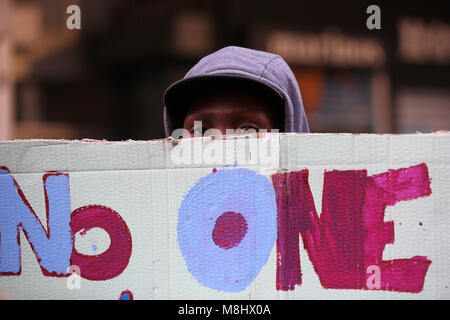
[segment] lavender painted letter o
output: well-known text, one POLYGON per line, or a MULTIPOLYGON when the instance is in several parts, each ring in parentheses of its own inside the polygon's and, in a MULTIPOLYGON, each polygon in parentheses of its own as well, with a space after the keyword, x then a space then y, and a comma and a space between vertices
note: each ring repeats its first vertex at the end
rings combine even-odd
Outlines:
MULTIPOLYGON (((199 180, 186 194, 180 206, 177 229, 179 247, 184 258, 189 272, 203 285, 220 291, 233 292, 238 292, 247 288, 253 281, 267 262, 271 251, 275 243, 277 234, 277 211, 275 193, 272 183, 264 176, 244 168, 218 170, 199 180), (217 220, 221 215, 228 212, 239 213, 245 219, 247 226, 245 235, 238 244, 230 248, 224 248, 217 245, 213 240, 212 234, 217 220)), ((233 222, 226 227, 233 233, 233 222)))

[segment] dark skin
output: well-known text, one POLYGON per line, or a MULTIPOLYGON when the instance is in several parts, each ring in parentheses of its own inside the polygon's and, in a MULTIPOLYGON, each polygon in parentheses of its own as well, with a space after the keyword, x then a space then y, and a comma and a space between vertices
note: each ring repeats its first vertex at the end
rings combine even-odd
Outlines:
MULTIPOLYGON (((280 112, 280 106, 274 106, 250 93, 237 91, 230 91, 228 92, 214 93, 195 100, 188 110, 184 120, 183 127, 193 136, 196 130, 197 134, 210 133, 206 130, 213 128, 219 130, 221 134, 225 135, 227 129, 242 130, 240 133, 253 132, 265 129, 269 132, 273 129, 283 130, 282 125, 282 112, 280 112), (202 128, 194 128, 194 121, 202 121, 202 128)), ((214 132, 211 134, 219 134, 214 132)))

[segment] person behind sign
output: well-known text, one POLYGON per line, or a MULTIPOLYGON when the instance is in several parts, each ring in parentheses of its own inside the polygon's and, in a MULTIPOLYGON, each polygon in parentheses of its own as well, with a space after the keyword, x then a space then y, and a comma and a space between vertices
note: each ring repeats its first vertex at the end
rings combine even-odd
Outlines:
POLYGON ((176 129, 183 128, 191 134, 198 130, 203 134, 206 130, 214 128, 225 135, 227 129, 248 131, 252 129, 256 131, 263 129, 269 131, 277 129, 281 132, 310 132, 299 87, 293 72, 283 58, 274 54, 241 47, 229 46, 204 57, 188 71, 184 78, 172 84, 166 91, 164 95, 164 123, 165 133, 168 138, 176 129), (201 121, 201 128, 193 126, 195 121, 201 121))

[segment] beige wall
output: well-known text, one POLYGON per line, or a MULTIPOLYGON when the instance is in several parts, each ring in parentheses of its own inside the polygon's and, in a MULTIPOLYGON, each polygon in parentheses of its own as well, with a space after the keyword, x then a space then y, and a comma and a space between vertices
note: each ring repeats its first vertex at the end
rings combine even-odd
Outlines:
POLYGON ((72 45, 77 39, 80 33, 68 30, 65 23, 67 6, 71 4, 78 4, 79 0, 64 0, 60 1, 46 0, 38 0, 30 2, 22 2, 11 0, 0 0, 0 140, 60 137, 64 138, 71 137, 71 128, 64 128, 65 124, 41 122, 39 117, 33 116, 40 113, 39 98, 39 90, 30 79, 33 64, 42 59, 72 45), (20 124, 16 119, 16 111, 20 107, 23 115, 20 124), (15 98, 18 94, 22 102, 23 106, 15 106, 15 98), (18 83, 22 84, 25 89, 15 92, 15 88, 18 83), (33 89, 30 96, 29 88, 33 89))
POLYGON ((6 140, 11 139, 12 135, 14 110, 13 99, 13 83, 11 66, 12 50, 12 42, 10 30, 10 23, 12 0, 0 0, 0 140, 6 140))

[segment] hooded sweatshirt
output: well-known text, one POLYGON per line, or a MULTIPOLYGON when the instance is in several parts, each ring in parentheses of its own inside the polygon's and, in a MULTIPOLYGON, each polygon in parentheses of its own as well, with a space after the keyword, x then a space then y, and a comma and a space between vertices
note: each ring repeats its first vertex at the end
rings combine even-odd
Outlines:
POLYGON ((300 89, 291 69, 281 56, 271 53, 233 46, 229 46, 221 49, 203 58, 189 70, 183 79, 176 82, 167 89, 164 95, 164 124, 166 136, 169 136, 180 122, 175 120, 181 116, 179 106, 183 104, 183 92, 195 90, 201 94, 202 82, 215 78, 234 78, 257 82, 273 90, 281 97, 284 104, 284 132, 309 132, 309 128, 303 105, 300 89))

